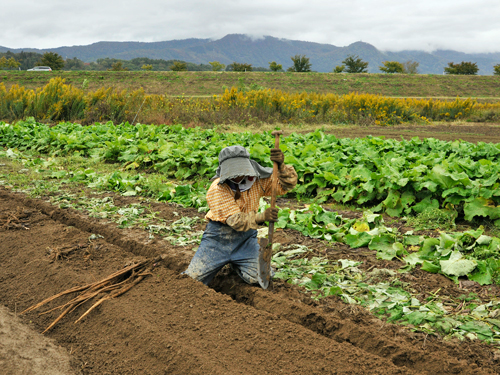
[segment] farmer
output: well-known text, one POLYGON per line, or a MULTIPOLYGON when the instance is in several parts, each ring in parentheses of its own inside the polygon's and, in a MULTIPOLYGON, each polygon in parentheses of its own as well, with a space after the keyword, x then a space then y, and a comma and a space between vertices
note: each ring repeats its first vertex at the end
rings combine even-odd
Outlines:
MULTIPOLYGON (((213 181, 207 193, 207 201, 210 209, 206 216, 208 222, 199 247, 185 273, 195 279, 208 285, 220 269, 229 263, 244 281, 250 284, 258 283, 257 272, 258 256, 260 247, 257 238, 257 227, 266 222, 276 222, 278 218, 278 208, 269 208, 261 213, 257 213, 260 197, 265 196, 270 196, 272 191, 272 168, 263 167, 255 161, 250 159, 249 153, 243 146, 232 146, 222 149, 219 155, 219 166, 213 181)), ((294 188, 297 182, 297 175, 293 167, 284 164, 284 154, 279 148, 271 149, 270 159, 278 164, 278 183, 277 194, 282 194, 294 188)))

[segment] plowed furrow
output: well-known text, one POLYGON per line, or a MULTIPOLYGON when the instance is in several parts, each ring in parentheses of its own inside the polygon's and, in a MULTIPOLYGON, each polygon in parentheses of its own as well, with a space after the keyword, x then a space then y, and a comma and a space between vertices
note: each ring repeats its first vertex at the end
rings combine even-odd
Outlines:
MULTIPOLYGON (((0 276, 9 286, 0 293, 1 302, 10 307, 15 303, 21 309, 77 284, 92 281, 115 271, 127 259, 136 256, 150 257, 165 253, 164 267, 122 297, 105 303, 93 312, 80 324, 73 324, 75 317, 59 324, 51 334, 69 349, 76 347, 74 352, 87 373, 134 373, 140 368, 146 373, 212 373, 216 374, 253 373, 285 373, 289 374, 324 373, 394 374, 399 373, 479 374, 496 373, 493 360, 461 352, 459 346, 444 347, 436 340, 412 341, 415 337, 397 327, 386 325, 374 318, 358 315, 348 316, 349 305, 332 306, 329 312, 320 306, 306 305, 298 294, 277 288, 272 292, 246 285, 232 278, 218 278, 214 290, 178 274, 188 263, 192 253, 149 241, 146 234, 116 228, 115 224, 104 224, 75 211, 55 207, 48 203, 0 189, 0 206, 20 206, 40 211, 46 220, 35 219, 37 224, 24 237, 3 231, 0 256, 4 266, 0 276), (62 241, 60 233, 70 227, 76 228, 73 239, 83 241, 92 233, 102 235, 108 246, 92 262, 73 264, 78 254, 64 262, 47 263, 44 250, 47 244, 62 241), (16 270, 17 277, 12 277, 12 270, 16 270)), ((41 329, 50 323, 51 315, 30 314, 28 319, 33 319, 41 329)))

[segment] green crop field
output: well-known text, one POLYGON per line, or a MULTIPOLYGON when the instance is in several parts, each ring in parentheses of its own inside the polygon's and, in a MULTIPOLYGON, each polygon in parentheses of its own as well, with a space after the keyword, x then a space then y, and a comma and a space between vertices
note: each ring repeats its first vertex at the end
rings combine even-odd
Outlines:
POLYGON ((143 88, 147 94, 167 95, 206 96, 222 94, 225 88, 240 87, 276 89, 289 92, 308 92, 346 94, 353 92, 382 95, 394 97, 437 98, 475 98, 486 101, 500 101, 500 76, 411 75, 391 74, 347 74, 317 73, 231 72, 87 72, 47 72, 5 71, 0 74, 0 80, 8 88, 15 84, 31 89, 40 88, 46 85, 50 78, 61 77, 69 84, 90 91, 103 87, 132 90, 143 88))
MULTIPOLYGON (((481 342, 486 353, 500 345, 500 135, 499 128, 500 77, 365 74, 161 72, 57 72, 53 73, 5 72, 0 79, 1 110, 4 121, 0 121, 0 186, 3 192, 82 214, 80 221, 72 224, 94 228, 101 222, 137 236, 145 235, 149 241, 165 243, 172 259, 179 257, 179 248, 190 256, 197 247, 203 232, 203 215, 208 209, 205 195, 218 163, 220 149, 235 144, 246 146, 254 160, 269 166, 269 153, 273 143, 271 129, 280 128, 285 131, 281 144, 286 163, 296 168, 300 183, 278 202, 279 213, 273 259, 276 283, 288 284, 297 293, 326 306, 333 301, 365 309, 368 314, 426 336, 481 342)), ((0 229, 9 235, 20 228, 30 235, 22 209, 0 217, 0 229)), ((107 261, 108 254, 95 252, 87 256, 107 261)), ((260 211, 270 206, 264 198, 260 203, 260 211)), ((64 259, 65 253, 57 252, 54 260, 64 259)), ((172 260, 176 273, 182 267, 172 260)))
MULTIPOLYGON (((400 141, 369 136, 364 138, 341 138, 318 131, 300 134, 294 132, 283 138, 281 146, 286 155, 285 162, 296 167, 300 184, 280 202, 280 213, 276 228, 315 241, 316 250, 298 244, 276 245, 273 264, 276 268, 276 278, 304 288, 315 299, 337 296, 347 303, 360 305, 384 319, 403 325, 410 325, 419 331, 451 337, 474 337, 495 345, 500 339, 499 302, 494 296, 500 282, 500 144, 440 141, 434 138, 400 141), (430 299, 416 292, 418 284, 401 283, 398 276, 416 272, 441 275, 458 284, 465 280, 484 288, 483 296, 474 295, 455 300, 444 294, 430 299), (391 282, 377 282, 368 271, 384 265, 392 261, 391 282), (352 256, 339 260, 328 249, 342 244, 353 252, 352 256), (374 257, 363 261, 354 254, 363 248, 373 252, 374 257), (469 314, 451 311, 444 302, 468 307, 469 314)), ((28 120, 12 124, 0 123, 1 164, 0 177, 2 185, 33 197, 49 197, 52 203, 61 207, 82 210, 92 216, 113 221, 122 229, 139 228, 150 233, 150 238, 161 236, 175 246, 192 247, 199 243, 201 234, 196 216, 177 218, 166 224, 147 208, 148 202, 161 202, 208 211, 205 194, 217 164, 217 155, 223 147, 234 144, 246 146, 255 160, 267 166, 272 137, 270 133, 226 132, 163 125, 97 124, 89 126, 67 123, 50 126, 28 120), (122 207, 115 206, 111 197, 95 195, 98 191, 145 199, 122 207)), ((261 201, 261 209, 265 209, 268 203, 261 201)))

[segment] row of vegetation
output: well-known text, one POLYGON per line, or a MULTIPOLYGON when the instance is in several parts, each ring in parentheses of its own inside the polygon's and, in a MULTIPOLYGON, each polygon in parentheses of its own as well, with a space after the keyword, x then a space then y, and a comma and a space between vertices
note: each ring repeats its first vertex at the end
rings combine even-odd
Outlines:
MULTIPOLYGON (((402 63, 397 61, 384 61, 379 68, 380 72, 391 74, 418 74, 419 63, 415 61, 410 60, 402 63)), ((342 61, 342 65, 337 66, 333 69, 333 73, 367 73, 369 63, 362 60, 358 55, 349 55, 342 61)), ((454 63, 450 62, 447 67, 444 67, 444 73, 456 75, 477 75, 479 70, 477 63, 469 62, 454 63)), ((286 70, 289 72, 312 72, 312 65, 309 58, 304 55, 296 55, 291 58, 293 65, 286 70)), ((233 63, 228 70, 241 71, 252 71, 252 64, 243 64, 233 63)), ((274 61, 269 63, 269 70, 277 72, 284 72, 282 64, 278 64, 274 61)), ((212 70, 222 70, 225 66, 217 62, 209 62, 215 68, 212 70)), ((493 75, 500 75, 500 64, 493 66, 493 75)))
POLYGON ((152 59, 144 57, 136 58, 129 60, 124 60, 112 58, 104 58, 98 59, 94 62, 87 63, 75 57, 73 58, 63 59, 58 53, 49 52, 42 54, 31 52, 23 52, 17 53, 8 52, 4 53, 0 53, 0 70, 26 70, 38 66, 49 66, 53 70, 78 71, 105 71, 109 70, 118 71, 137 71, 144 70, 165 71, 176 70, 176 67, 182 67, 182 70, 197 71, 212 71, 211 65, 205 64, 198 64, 174 60, 152 59))
MULTIPOLYGON (((270 62, 268 68, 260 67, 254 67, 248 63, 234 62, 228 66, 217 61, 209 62, 209 64, 197 64, 176 60, 169 60, 142 58, 137 58, 130 60, 123 60, 111 58, 97 59, 97 62, 85 63, 76 57, 64 60, 58 53, 47 52, 42 55, 34 53, 26 53, 22 52, 18 54, 8 52, 0 55, 0 69, 27 69, 33 66, 48 66, 55 70, 89 70, 136 71, 140 70, 153 71, 235 71, 239 72, 264 71, 284 72, 283 66, 274 61, 270 62)), ((391 74, 417 74, 419 63, 411 60, 406 62, 390 61, 384 61, 379 68, 381 72, 391 74)), ((364 61, 358 55, 349 55, 342 61, 342 65, 337 66, 333 69, 333 73, 362 73, 367 72, 369 63, 364 61)), ((450 63, 444 69, 445 74, 466 75, 477 75, 479 69, 476 63, 470 62, 450 63)), ((304 55, 291 56, 292 64, 286 71, 290 72, 312 72, 312 65, 309 58, 304 55)), ((493 75, 500 75, 500 63, 493 67, 493 75)))
POLYGON ((500 103, 479 103, 471 99, 444 101, 428 99, 392 98, 376 95, 352 93, 344 95, 308 93, 290 93, 251 86, 227 89, 224 94, 206 98, 169 97, 164 95, 146 95, 143 89, 132 91, 118 91, 112 88, 102 88, 92 92, 85 93, 82 89, 66 84, 62 78, 54 78, 42 89, 32 90, 16 85, 7 90, 4 84, 0 82, 0 119, 12 121, 33 117, 38 121, 79 121, 86 124, 110 121, 118 122, 167 123, 180 123, 209 126, 217 124, 238 123, 345 124, 376 125, 389 125, 405 123, 427 123, 431 121, 498 121, 500 117, 500 103))
MULTIPOLYGON (((441 273, 455 281, 464 276, 483 285, 497 282, 500 257, 500 239, 485 235, 484 227, 462 233, 452 233, 457 218, 473 223, 482 218, 481 222, 500 227, 499 164, 500 147, 483 143, 476 145, 465 142, 446 142, 433 139, 403 141, 385 140, 380 138, 342 139, 317 131, 309 134, 293 134, 283 139, 281 148, 286 151, 286 163, 294 166, 301 182, 288 196, 314 200, 305 209, 281 209, 276 227, 294 229, 309 237, 344 243, 353 248, 366 246, 375 251, 378 259, 391 260, 398 257, 403 263, 405 272, 417 267, 428 272, 441 273), (384 225, 381 215, 373 212, 383 212, 394 217, 405 216, 407 221, 414 220, 417 230, 420 225, 415 217, 428 226, 431 217, 447 218, 438 225, 441 232, 437 239, 408 232, 402 233, 384 225), (325 210, 318 204, 327 200, 368 208, 362 218, 346 219, 334 212, 325 210)), ((240 144, 248 148, 252 158, 268 166, 269 147, 272 143, 272 134, 222 133, 213 130, 187 129, 180 126, 115 125, 111 123, 86 126, 70 123, 61 123, 53 127, 27 120, 13 125, 0 123, 0 144, 9 148, 5 155, 15 157, 24 152, 61 156, 77 155, 96 162, 117 163, 122 167, 104 175, 90 168, 53 170, 51 178, 84 183, 93 187, 99 186, 129 195, 145 195, 206 210, 205 193, 217 164, 217 156, 221 149, 229 144, 240 144), (145 169, 158 175, 139 173, 145 169)), ((345 293, 340 288, 333 289, 322 277, 314 288, 325 296, 345 293)), ((44 169, 44 162, 39 158, 33 161, 33 166, 44 169)))
MULTIPOLYGON (((476 145, 466 142, 445 142, 434 139, 399 141, 374 138, 339 139, 332 135, 318 131, 307 134, 293 134, 283 140, 281 147, 286 153, 285 162, 295 167, 301 184, 292 192, 299 197, 313 197, 320 202, 332 199, 338 202, 368 207, 377 212, 382 211, 391 216, 419 213, 431 208, 443 210, 449 217, 460 217, 468 221, 484 216, 500 227, 500 145, 480 143, 476 145)), ((31 121, 0 125, 0 144, 22 151, 29 150, 57 155, 65 155, 77 152, 81 155, 109 162, 121 162, 128 169, 151 169, 180 180, 198 180, 211 178, 217 165, 217 155, 224 146, 238 144, 249 148, 252 158, 265 165, 269 163, 268 156, 272 138, 270 134, 232 133, 220 133, 212 129, 186 129, 181 126, 131 125, 126 123, 116 126, 110 123, 87 126, 71 123, 61 123, 53 127, 31 121)))
MULTIPOLYGON (((303 208, 291 209, 282 207, 276 227, 295 229, 306 236, 319 237, 332 242, 343 242, 352 247, 367 246, 385 261, 368 269, 359 262, 339 258, 334 254, 313 250, 298 244, 281 245, 276 243, 272 263, 276 270, 275 277, 303 287, 315 298, 338 296, 347 303, 360 305, 383 319, 406 326, 413 330, 470 340, 480 339, 493 344, 500 343, 500 304, 489 287, 484 287, 481 297, 473 293, 450 297, 439 290, 430 293, 418 285, 409 284, 405 274, 419 268, 428 272, 440 273, 457 282, 466 277, 483 285, 500 282, 498 270, 500 265, 499 238, 484 234, 482 229, 456 233, 449 232, 450 227, 441 226, 442 232, 435 238, 410 232, 399 232, 396 228, 386 225, 380 215, 366 212, 359 219, 349 219, 313 203, 303 208), (397 257, 403 266, 399 271, 384 268, 387 260, 397 257)), ((199 221, 198 217, 185 216, 171 223, 163 220, 143 204, 114 205, 113 196, 94 195, 94 191, 115 191, 127 195, 142 195, 196 207, 206 211, 206 200, 190 185, 174 185, 166 179, 165 173, 143 173, 118 171, 117 164, 110 164, 104 154, 95 153, 90 159, 75 148, 58 158, 58 150, 43 148, 38 150, 24 151, 9 149, 0 150, 0 161, 11 167, 0 170, 0 178, 11 190, 24 192, 33 197, 42 197, 63 208, 71 207, 85 212, 92 217, 102 218, 116 223, 119 228, 137 228, 149 232, 150 238, 160 237, 174 245, 189 247, 198 245, 202 234, 195 226, 199 221), (78 184, 86 185, 87 189, 74 188, 78 184), (23 173, 14 173, 22 167, 23 173)), ((189 138, 191 131, 186 132, 177 128, 183 138, 189 138)), ((132 164, 120 160, 125 169, 132 164)), ((427 214, 425 223, 433 222, 427 214)), ((266 208, 265 202, 261 202, 261 210, 266 208)), ((137 136, 143 137, 144 133, 138 131, 137 136)))

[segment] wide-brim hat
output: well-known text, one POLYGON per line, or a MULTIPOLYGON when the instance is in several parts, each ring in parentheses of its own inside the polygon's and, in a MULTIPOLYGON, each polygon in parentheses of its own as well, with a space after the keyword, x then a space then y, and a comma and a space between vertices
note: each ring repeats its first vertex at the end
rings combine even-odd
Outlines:
POLYGON ((256 171, 250 158, 249 152, 242 146, 230 146, 221 150, 219 154, 219 166, 217 170, 216 176, 220 178, 219 184, 223 184, 228 180, 241 176, 246 176, 259 177, 259 173, 256 171))

